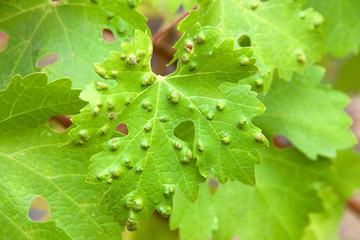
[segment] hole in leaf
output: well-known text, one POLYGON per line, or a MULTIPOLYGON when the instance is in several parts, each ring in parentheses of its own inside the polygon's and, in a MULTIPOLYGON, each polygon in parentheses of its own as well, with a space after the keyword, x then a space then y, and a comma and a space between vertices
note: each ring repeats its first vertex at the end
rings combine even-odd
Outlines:
POLYGON ((219 184, 219 183, 216 179, 212 178, 211 178, 208 183, 208 186, 211 194, 214 195, 216 192, 218 188, 219 184))
POLYGON ((51 53, 44 55, 39 58, 36 64, 37 67, 40 68, 44 68, 46 66, 54 64, 58 61, 58 55, 54 53, 51 53))
POLYGON ((193 122, 191 121, 183 121, 185 122, 181 122, 174 130, 174 135, 178 138, 184 141, 190 143, 188 144, 193 144, 195 135, 195 127, 193 122))
POLYGON ((58 116, 54 116, 48 119, 47 124, 53 131, 57 133, 61 133, 63 132, 72 125, 71 118, 73 116, 69 115, 56 115, 58 116))
POLYGON ((102 34, 102 36, 105 42, 115 42, 116 40, 116 39, 113 33, 110 29, 103 29, 102 34))
POLYGON ((7 48, 9 36, 4 32, 0 32, 0 52, 5 50, 7 48))
POLYGON ((286 148, 292 147, 293 145, 285 136, 279 135, 277 135, 273 137, 272 140, 275 146, 276 147, 281 149, 286 148))
POLYGON ((129 133, 129 131, 126 124, 122 123, 119 123, 116 128, 115 131, 119 132, 125 135, 128 135, 129 133))
POLYGON ((244 47, 250 47, 251 45, 251 40, 249 36, 244 34, 243 36, 242 34, 242 36, 238 38, 238 42, 239 46, 244 47))
POLYGON ((51 221, 50 209, 49 205, 46 200, 42 197, 41 196, 37 196, 31 203, 31 205, 28 213, 28 217, 32 220, 38 222, 47 222, 51 221))

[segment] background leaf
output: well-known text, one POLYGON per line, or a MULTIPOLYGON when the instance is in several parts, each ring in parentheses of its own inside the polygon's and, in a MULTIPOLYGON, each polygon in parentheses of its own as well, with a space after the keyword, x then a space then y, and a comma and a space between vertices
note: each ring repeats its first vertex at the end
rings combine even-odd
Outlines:
POLYGON ((230 182, 219 186, 215 194, 209 198, 208 188, 206 184, 202 185, 199 194, 199 199, 195 204, 187 201, 177 194, 174 198, 174 210, 169 222, 172 228, 178 227, 183 240, 194 239, 207 240, 209 235, 213 235, 214 239, 231 239, 235 236, 245 240, 260 239, 298 240, 302 236, 304 228, 309 224, 308 213, 322 211, 321 200, 317 195, 317 187, 328 177, 330 161, 323 159, 309 163, 306 157, 294 149, 279 150, 272 148, 260 152, 265 162, 257 168, 257 187, 251 187, 245 186, 237 182, 230 182), (212 220, 218 222, 218 228, 214 230, 214 226, 208 223, 212 220), (216 216, 209 219, 211 208, 216 216), (201 222, 197 219, 207 219, 201 222), (199 217, 198 212, 202 213, 199 217))
POLYGON ((162 7, 163 9, 166 5, 171 12, 174 12, 181 8, 182 8, 186 11, 187 11, 196 6, 197 4, 196 0, 152 0, 153 4, 156 4, 157 7, 162 7))
POLYGON ((347 93, 354 94, 359 93, 360 89, 360 68, 357 67, 360 65, 360 54, 350 58, 345 62, 341 68, 337 77, 334 83, 334 88, 347 93))
POLYGON ((261 98, 267 108, 266 112, 254 121, 263 128, 265 133, 272 135, 280 134, 286 136, 297 148, 311 159, 315 159, 320 155, 332 158, 336 157, 336 150, 351 148, 357 141, 349 128, 352 122, 351 118, 346 114, 344 110, 350 99, 344 94, 338 91, 331 89, 329 85, 320 83, 324 73, 324 69, 317 67, 313 67, 306 70, 303 75, 296 75, 288 82, 278 78, 275 79, 271 89, 266 96, 261 98))
POLYGON ((319 195, 322 199, 324 207, 324 211, 320 213, 312 214, 309 216, 311 221, 305 232, 303 240, 334 240, 339 239, 339 234, 338 234, 342 218, 345 211, 345 206, 349 200, 354 194, 356 190, 360 189, 360 154, 352 150, 348 150, 344 151, 340 151, 335 161, 334 166, 335 177, 325 186, 320 190, 319 195))
POLYGON ((325 50, 329 53, 337 57, 343 57, 351 52, 358 53, 360 42, 360 2, 356 0, 332 0, 328 1, 318 0, 310 0, 306 5, 306 7, 312 7, 323 15, 325 19, 323 26, 325 34, 325 50))
POLYGON ((106 207, 99 207, 98 202, 107 187, 85 183, 85 176, 88 170, 88 158, 99 150, 99 148, 82 149, 71 147, 60 147, 70 141, 67 132, 60 134, 53 132, 46 124, 47 119, 54 114, 75 114, 85 103, 78 98, 79 91, 70 90, 71 83, 70 79, 59 79, 47 85, 47 76, 43 73, 36 73, 22 78, 18 75, 14 77, 6 90, 0 92, 1 103, 0 128, 1 135, 0 154, 0 166, 2 170, 0 177, 0 222, 2 226, 0 230, 0 238, 5 239, 97 239, 101 238, 112 239, 120 239, 122 228, 112 221, 112 218, 105 215, 106 207), (44 223, 34 222, 27 217, 32 200, 40 195, 46 200, 50 207, 52 221, 44 223))
POLYGON ((251 45, 254 49, 254 54, 261 68, 260 73, 251 79, 249 83, 257 89, 261 86, 266 92, 269 87, 272 74, 275 69, 278 69, 280 77, 286 79, 290 79, 293 72, 302 73, 306 67, 310 66, 321 58, 322 48, 322 32, 319 28, 323 20, 319 14, 309 9, 301 11, 302 1, 274 0, 267 1, 251 0, 236 1, 234 0, 199 0, 199 9, 193 12, 179 25, 179 29, 184 32, 190 32, 193 25, 197 22, 204 26, 213 26, 218 27, 224 31, 222 37, 233 37, 236 41, 235 47, 246 46, 251 45))
POLYGON ((41 69, 48 74, 50 79, 54 79, 66 76, 74 80, 73 87, 79 88, 98 78, 93 69, 93 63, 101 60, 111 50, 120 50, 120 43, 133 39, 134 29, 147 30, 146 19, 135 10, 136 2, 124 0, 70 0, 60 1, 38 0, 31 1, 23 0, 10 2, 5 0, 0 0, 0 32, 5 31, 9 38, 8 46, 0 55, 0 87, 5 87, 14 74, 27 74, 38 71, 37 63, 41 57, 51 53, 58 55, 58 61, 54 64, 41 69), (118 42, 105 42, 102 36, 103 29, 110 29, 118 42))

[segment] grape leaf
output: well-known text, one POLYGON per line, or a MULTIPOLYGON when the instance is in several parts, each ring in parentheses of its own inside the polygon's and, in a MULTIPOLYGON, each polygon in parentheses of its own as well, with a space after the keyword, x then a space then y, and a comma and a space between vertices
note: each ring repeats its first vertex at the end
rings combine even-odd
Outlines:
POLYGON ((106 79, 116 79, 118 85, 111 87, 103 82, 96 82, 85 90, 82 96, 90 102, 91 108, 83 110, 82 114, 73 118, 73 122, 79 126, 70 133, 75 139, 74 144, 79 145, 99 144, 113 135, 115 128, 119 122, 127 123, 130 135, 109 140, 105 145, 104 150, 92 158, 93 163, 90 168, 89 179, 95 181, 103 180, 113 185, 105 197, 105 202, 110 202, 110 211, 114 211, 121 225, 127 222, 129 230, 137 229, 138 219, 149 218, 155 208, 162 214, 168 216, 171 210, 172 195, 174 191, 183 194, 192 201, 196 200, 199 183, 203 181, 203 177, 213 173, 220 181, 237 180, 254 186, 254 165, 262 160, 255 149, 263 148, 268 144, 267 140, 255 126, 251 123, 251 119, 264 111, 264 107, 256 98, 256 93, 250 91, 250 86, 242 85, 226 90, 221 89, 220 85, 225 82, 236 82, 257 72, 257 68, 254 64, 255 59, 251 58, 251 48, 233 50, 233 39, 229 38, 219 43, 220 30, 212 27, 203 27, 196 23, 192 32, 185 34, 177 44, 182 46, 177 53, 184 60, 179 62, 177 70, 167 77, 156 76, 151 72, 149 63, 152 50, 151 39, 144 33, 136 30, 134 43, 122 45, 123 53, 112 52, 110 59, 95 65, 96 72, 106 79), (174 130, 181 122, 192 121, 195 127, 194 142, 189 143, 174 136, 174 130), (241 64, 246 58, 247 64, 241 64))
POLYGON ((341 198, 345 201, 352 197, 355 192, 355 190, 360 189, 360 154, 354 150, 350 149, 345 151, 339 151, 338 156, 335 161, 334 167, 337 175, 334 179, 331 184, 341 198))
POLYGON ((150 219, 140 224, 140 227, 138 231, 133 232, 125 231, 123 237, 127 240, 179 240, 178 232, 176 231, 171 231, 168 224, 168 221, 158 214, 154 213, 150 219))
POLYGON ((322 46, 322 32, 319 28, 322 18, 319 14, 309 9, 301 11, 302 1, 274 0, 267 1, 251 0, 236 1, 234 0, 198 0, 199 6, 199 10, 191 12, 190 16, 180 23, 179 29, 184 32, 191 31, 193 25, 197 22, 204 26, 213 26, 221 28, 224 32, 223 37, 233 37, 238 40, 238 46, 247 46, 251 44, 254 48, 254 55, 258 61, 261 68, 260 73, 248 81, 258 91, 260 87, 267 91, 270 85, 271 76, 274 69, 277 68, 282 78, 289 79, 294 71, 299 73, 303 71, 305 67, 310 66, 321 58, 322 46))
POLYGON ((50 79, 56 79, 64 76, 71 77, 74 81, 74 87, 82 87, 99 77, 93 71, 93 62, 100 61, 111 50, 120 50, 120 42, 128 41, 133 39, 134 29, 147 30, 146 19, 134 9, 138 2, 128 0, 69 0, 61 1, 39 0, 29 1, 25 0, 15 1, 0 0, 0 32, 5 31, 9 38, 8 47, 0 55, 0 79, 4 79, 0 83, 0 87, 4 88, 12 76, 16 74, 27 74, 38 71, 37 63, 41 57, 51 53, 57 54, 58 60, 55 64, 46 66, 42 71, 48 73, 50 79), (112 31, 118 42, 105 42, 102 37, 102 29, 108 29, 112 31))
POLYGON ((326 240, 339 239, 338 236, 339 226, 345 209, 344 207, 355 192, 355 190, 360 189, 360 154, 351 149, 344 151, 339 151, 333 167, 336 174, 327 185, 320 191, 320 195, 324 203, 324 212, 313 214, 310 215, 311 222, 307 228, 304 235, 303 240, 326 240))
POLYGON ((196 0, 152 0, 152 3, 162 7, 167 6, 171 12, 175 12, 182 6, 186 12, 197 5, 196 0))
POLYGON ((207 240, 212 238, 213 231, 216 231, 218 228, 218 223, 216 211, 213 205, 213 198, 206 184, 202 184, 200 187, 197 202, 196 204, 188 204, 187 200, 177 194, 174 197, 174 209, 172 214, 170 218, 170 229, 174 230, 178 228, 181 230, 179 232, 181 240, 191 240, 189 239, 198 240, 205 239, 207 240))
POLYGON ((340 224, 343 214, 345 202, 342 201, 336 193, 331 187, 325 187, 319 190, 319 195, 323 202, 324 210, 323 212, 315 213, 311 213, 309 217, 310 219, 310 224, 306 227, 303 235, 302 240, 339 240, 339 230, 340 224))
POLYGON ((360 68, 358 67, 360 64, 360 54, 355 56, 354 56, 346 61, 341 68, 337 77, 334 83, 334 88, 347 93, 355 94, 360 92, 360 68))
POLYGON ((325 50, 331 54, 338 57, 345 57, 348 53, 353 52, 357 53, 359 51, 360 39, 360 2, 357 0, 332 0, 328 1, 318 0, 311 0, 305 5, 308 7, 312 7, 323 15, 325 19, 323 27, 325 34, 325 50))
POLYGON ((267 107, 267 111, 255 121, 267 134, 274 135, 280 134, 286 136, 297 148, 311 159, 315 160, 318 155, 334 158, 337 150, 350 148, 357 142, 349 127, 352 122, 351 118, 345 113, 344 108, 349 102, 349 98, 343 93, 331 89, 329 85, 319 83, 324 75, 324 70, 320 67, 313 67, 306 70, 303 75, 299 75, 295 74, 292 80, 288 82, 279 78, 275 79, 271 89, 265 97, 261 98, 264 103, 267 107))
POLYGON ((34 73, 23 78, 18 75, 12 79, 7 89, 0 92, 0 130, 1 134, 0 143, 0 166, 2 170, 0 176, 0 238, 5 239, 119 239, 123 229, 109 217, 105 216, 107 208, 98 206, 101 195, 107 188, 99 184, 91 184, 85 183, 85 176, 88 170, 88 160, 90 156, 99 150, 98 148, 82 149, 71 147, 58 147, 70 141, 67 132, 60 134, 53 132, 46 124, 47 119, 55 114, 76 114, 80 108, 87 104, 78 98, 80 90, 70 90, 71 84, 70 79, 60 79, 47 84, 47 76, 43 73, 34 73), (35 222, 29 219, 27 215, 32 200, 39 195, 45 199, 50 207, 52 221, 44 223, 35 222))
POLYGON ((304 228, 309 224, 308 213, 322 211, 321 200, 316 194, 317 186, 327 179, 329 174, 330 161, 322 159, 316 162, 309 162, 306 157, 294 149, 279 150, 272 148, 260 152, 264 160, 263 165, 257 166, 257 187, 250 188, 237 182, 230 182, 219 186, 215 194, 209 198, 208 186, 203 184, 199 193, 199 200, 195 203, 188 202, 182 197, 176 194, 174 198, 174 209, 170 219, 170 225, 172 229, 179 227, 180 234, 183 240, 193 239, 206 240, 212 235, 214 239, 231 239, 236 236, 243 240, 271 239, 297 240, 301 238, 304 228), (211 207, 215 215, 212 220, 218 223, 218 227, 214 232, 214 227, 207 222, 211 222, 210 215, 211 207), (204 223, 197 219, 207 219, 204 223), (198 213, 206 214, 198 216, 198 213))

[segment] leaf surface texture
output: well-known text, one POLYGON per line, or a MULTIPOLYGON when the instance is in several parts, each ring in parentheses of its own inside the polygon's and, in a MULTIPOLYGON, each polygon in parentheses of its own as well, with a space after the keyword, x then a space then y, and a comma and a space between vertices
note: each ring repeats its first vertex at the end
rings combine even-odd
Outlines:
POLYGON ((0 177, 0 222, 2 226, 0 230, 0 238, 7 239, 119 239, 123 229, 110 217, 106 217, 106 206, 99 207, 99 201, 106 188, 102 185, 85 183, 85 179, 88 169, 88 158, 100 149, 82 149, 62 146, 70 141, 67 132, 60 134, 53 132, 46 124, 47 119, 53 115, 66 114, 76 114, 80 108, 87 104, 78 98, 80 90, 70 90, 71 84, 70 79, 60 79, 47 84, 47 76, 43 73, 34 73, 23 78, 18 75, 13 78, 6 90, 0 91, 0 129, 1 133, 0 156, 0 166, 2 170, 0 177), (32 200, 38 196, 42 196, 50 206, 51 217, 52 221, 43 223, 32 221, 27 216, 32 200))
POLYGON ((257 167, 257 187, 249 187, 236 182, 229 182, 223 185, 219 185, 214 195, 210 196, 208 185, 203 183, 199 192, 199 200, 195 203, 191 203, 178 194, 174 198, 174 210, 170 219, 170 225, 172 229, 179 228, 182 240, 196 239, 205 240, 212 236, 215 240, 230 239, 236 236, 245 240, 265 239, 296 240, 301 238, 304 229, 309 223, 309 213, 322 211, 321 200, 317 195, 316 185, 324 182, 329 173, 330 162, 324 159, 309 163, 306 157, 294 149, 278 150, 273 148, 260 152, 264 160, 263 164, 257 167), (217 226, 208 222, 216 222, 217 226), (207 219, 200 222, 199 219, 207 219))
POLYGON ((120 43, 133 39, 135 29, 147 30, 146 19, 135 10, 136 2, 124 0, 68 0, 62 1, 40 0, 29 1, 25 0, 15 1, 0 0, 0 32, 5 32, 9 37, 8 46, 0 55, 0 78, 4 80, 0 82, 0 88, 5 88, 13 75, 18 74, 25 75, 39 70, 37 63, 42 57, 51 54, 56 54, 58 58, 56 63, 41 69, 48 74, 50 79, 55 79, 63 77, 69 77, 74 80, 73 87, 83 87, 91 81, 98 78, 93 69, 93 63, 101 60, 111 50, 120 50, 120 43), (110 30, 118 41, 115 42, 105 42, 101 34, 104 29, 110 30))
POLYGON ((251 58, 251 48, 233 49, 233 40, 229 38, 219 42, 220 30, 212 27, 203 27, 196 23, 192 32, 184 35, 177 44, 179 50, 177 54, 182 56, 183 61, 179 61, 177 71, 166 77, 156 76, 151 71, 149 63, 152 52, 151 39, 144 33, 137 30, 134 44, 122 44, 123 53, 112 52, 111 57, 103 63, 96 64, 96 72, 106 79, 116 79, 117 85, 113 87, 104 82, 95 82, 82 93, 83 98, 91 102, 91 106, 72 120, 79 126, 70 133, 75 138, 74 145, 105 144, 103 151, 92 158, 93 163, 90 168, 89 179, 95 181, 105 181, 113 185, 104 200, 110 204, 110 211, 114 211, 119 221, 123 224, 128 223, 128 229, 137 229, 138 219, 147 219, 155 209, 165 216, 171 213, 172 197, 174 192, 183 193, 191 202, 196 200, 199 182, 204 181, 203 177, 213 173, 222 183, 229 179, 237 180, 250 185, 255 185, 254 165, 261 161, 256 149, 264 148, 268 143, 260 130, 251 123, 251 119, 264 111, 264 107, 256 98, 256 93, 250 91, 250 86, 244 85, 234 86, 228 89, 221 89, 222 82, 237 82, 256 73, 255 59, 251 58), (193 142, 187 142, 174 136, 174 129, 184 121, 192 121, 195 126, 195 134, 193 142), (127 136, 109 139, 114 135, 114 130, 120 122, 126 123, 129 131, 127 136), (239 64, 245 56, 249 61, 247 65, 239 64), (81 131, 87 132, 87 139, 81 138, 81 131), (227 64, 222 64, 222 59, 228 59, 227 64))

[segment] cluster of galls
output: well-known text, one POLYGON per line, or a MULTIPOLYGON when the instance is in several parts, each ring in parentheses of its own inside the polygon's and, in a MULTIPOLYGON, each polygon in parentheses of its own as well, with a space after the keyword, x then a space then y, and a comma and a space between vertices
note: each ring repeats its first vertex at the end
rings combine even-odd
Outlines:
MULTIPOLYGON (((203 106, 198 109, 202 112, 201 113, 206 117, 206 119, 210 121, 214 119, 215 114, 214 111, 210 110, 212 106, 203 106)), ((169 93, 168 98, 173 104, 177 104, 180 102, 181 98, 181 94, 175 89, 174 89, 169 93)), ((245 130, 245 129, 247 125, 247 120, 244 116, 238 123, 238 127, 241 129, 245 130)), ((254 138, 257 142, 261 142, 263 143, 265 139, 262 133, 257 133, 254 137, 254 138)), ((221 142, 226 145, 230 143, 230 139, 231 140, 229 135, 223 135, 225 136, 221 136, 221 142)), ((221 103, 216 104, 216 109, 220 112, 224 111, 225 107, 225 105, 221 103)), ((198 146, 198 150, 202 152, 204 150, 204 146, 200 140, 197 145, 198 146)), ((195 106, 191 103, 189 103, 188 108, 187 106, 188 111, 194 111, 195 106)), ((168 121, 168 117, 160 117, 159 119, 162 123, 168 121)), ((176 144, 175 143, 175 148, 179 149, 183 148, 179 144, 181 144, 182 143, 176 144)), ((189 158, 187 162, 191 160, 193 158, 189 158)))
MULTIPOLYGON (((139 229, 139 221, 136 217, 136 214, 132 211, 130 211, 128 217, 127 221, 126 226, 129 232, 130 231, 135 231, 139 229)), ((141 210, 142 210, 143 206, 142 201, 140 200, 136 200, 138 205, 137 206, 136 208, 134 204, 134 209, 137 208, 141 210)), ((128 207, 131 208, 131 205, 128 207)), ((139 211, 138 209, 137 211, 139 211)))
POLYGON ((115 179, 116 179, 120 177, 122 172, 121 171, 119 168, 112 168, 114 169, 110 171, 110 176, 108 172, 105 176, 105 174, 99 174, 97 175, 97 179, 100 181, 107 180, 105 181, 109 184, 112 184, 114 178, 115 179))
POLYGON ((177 141, 173 141, 173 147, 178 150, 182 152, 183 156, 180 160, 180 163, 185 164, 189 163, 193 158, 193 153, 191 149, 187 148, 184 148, 183 150, 183 144, 181 142, 177 141))
POLYGON ((200 33, 193 37, 193 40, 187 39, 184 42, 184 48, 185 52, 181 55, 180 59, 183 64, 187 64, 188 66, 188 70, 190 71, 194 71, 196 68, 197 67, 195 62, 193 61, 189 61, 193 58, 194 52, 194 42, 199 45, 200 45, 206 42, 206 40, 204 35, 201 31, 200 33))
POLYGON ((266 72, 262 72, 258 78, 256 78, 254 83, 256 88, 260 90, 261 89, 264 87, 264 83, 266 80, 264 82, 264 79, 269 79, 273 76, 272 75, 270 71, 266 72))
MULTIPOLYGON (((101 113, 101 109, 105 107, 106 108, 106 112, 109 120, 112 120, 116 118, 117 114, 113 111, 115 107, 115 102, 112 98, 108 98, 104 105, 102 100, 98 99, 95 104, 95 105, 91 111, 92 111, 92 115, 95 117, 99 115, 101 113)), ((78 134, 78 139, 74 141, 74 146, 79 146, 84 145, 85 142, 89 140, 89 135, 87 131, 85 130, 80 130, 78 134)), ((109 86, 105 83, 100 81, 96 81, 95 84, 95 88, 99 91, 107 90, 109 86)), ((109 126, 105 126, 100 129, 100 136, 101 136, 105 135, 108 130, 109 126)))
POLYGON ((296 52, 297 56, 297 60, 300 64, 304 64, 306 62, 306 58, 305 55, 302 50, 297 50, 296 52))
MULTIPOLYGON (((139 229, 139 221, 136 216, 136 211, 141 211, 143 208, 143 204, 141 200, 139 199, 138 199, 131 201, 127 201, 126 206, 128 208, 132 208, 129 213, 127 220, 126 226, 128 231, 135 231, 139 229)), ((161 205, 157 207, 157 211, 163 216, 166 217, 170 216, 172 210, 171 206, 167 205, 161 205)))
MULTIPOLYGON (((140 50, 136 52, 138 53, 131 53, 128 55, 124 54, 124 53, 120 55, 120 59, 124 61, 125 61, 128 66, 134 66, 139 63, 140 63, 143 58, 144 60, 144 58, 146 54, 145 50, 140 50)), ((151 47, 149 47, 148 52, 149 56, 152 56, 153 50, 153 48, 151 47)), ((149 63, 145 61, 142 66, 144 68, 146 68, 149 64, 149 63)))
MULTIPOLYGON (((131 53, 127 55, 123 53, 119 55, 120 60, 125 61, 126 65, 130 67, 138 64, 142 62, 142 61, 146 55, 146 54, 145 50, 140 50, 135 53, 131 53)), ((95 72, 101 77, 105 79, 115 79, 119 76, 120 72, 119 71, 111 70, 113 71, 108 71, 96 65, 95 68, 95 72)), ((155 75, 150 73, 149 75, 149 79, 147 79, 143 82, 143 86, 150 85, 155 81, 156 77, 155 75)), ((142 67, 145 68, 149 66, 149 64, 147 61, 143 61, 142 67)), ((149 46, 148 52, 149 56, 152 56, 153 48, 149 46)), ((102 89, 100 85, 97 89, 100 90, 105 90, 108 88, 104 89, 102 89)), ((103 83, 101 84, 105 85, 107 84, 103 83)))
MULTIPOLYGON (((317 29, 322 25, 324 20, 322 16, 318 14, 314 14, 316 15, 313 18, 313 22, 312 29, 317 29)), ((299 49, 295 52, 297 59, 298 63, 300 64, 304 64, 306 61, 306 57, 303 51, 299 49)), ((298 17, 303 20, 307 18, 307 11, 305 10, 300 12, 300 16, 298 17)))
MULTIPOLYGON (((143 200, 138 197, 135 198, 131 196, 125 201, 125 207, 130 210, 128 216, 127 222, 126 225, 128 230, 130 231, 134 231, 138 230, 139 226, 139 221, 136 215, 139 212, 144 209, 144 204, 143 200)), ((175 185, 171 184, 163 184, 162 187, 163 195, 167 198, 172 198, 175 192, 175 185)), ((167 217, 171 214, 172 209, 171 206, 162 203, 157 205, 157 210, 162 216, 167 217)))
MULTIPOLYGON (((115 102, 112 98, 108 97, 106 103, 105 103, 108 115, 108 120, 112 120, 116 118, 117 114, 113 111, 115 107, 115 102)), ((156 80, 156 75, 152 73, 148 73, 145 77, 140 86, 147 87, 153 84, 156 80)), ((79 139, 74 141, 75 146, 80 146, 84 144, 88 139, 88 135, 85 129, 79 132, 79 139)), ((95 105, 92 110, 93 117, 99 116, 104 105, 100 99, 96 101, 95 105)), ((93 84, 95 84, 95 89, 99 91, 105 91, 109 89, 109 85, 101 81, 97 81, 93 84)), ((105 70, 98 67, 96 67, 96 70, 99 75, 107 79, 110 75, 109 74, 105 74, 105 70)), ((150 112, 152 109, 152 105, 149 101, 145 101, 142 103, 142 107, 150 112)), ((107 132, 109 130, 109 126, 106 125, 100 129, 100 136, 104 136, 107 132)), ((129 105, 135 96, 133 95, 128 96, 125 101, 125 105, 129 105)), ((149 124, 145 126, 147 132, 151 130, 151 127, 149 124)), ((112 71, 113 75, 110 77, 115 77, 115 71, 112 71)))
MULTIPOLYGON (((112 171, 104 172, 102 173, 97 175, 97 179, 100 181, 106 180, 106 181, 109 185, 113 183, 113 179, 117 179, 121 177, 124 173, 124 167, 128 169, 129 170, 133 168, 134 168, 134 162, 129 158, 125 158, 122 163, 125 166, 120 168, 116 167, 111 170, 112 171)), ((113 152, 114 151, 118 148, 118 144, 116 144, 116 140, 112 142, 114 144, 110 146, 110 148, 113 152)), ((140 173, 144 170, 142 166, 137 166, 135 170, 136 173, 140 173)))
MULTIPOLYGON (((95 72, 101 77, 104 79, 115 79, 119 76, 119 72, 117 71, 106 71, 103 69, 97 66, 95 68, 95 72)), ((97 89, 100 90, 106 90, 108 88, 107 84, 102 82, 98 81, 98 83, 104 85, 104 88, 101 88, 101 86, 97 86, 97 89)))
MULTIPOLYGON (((314 29, 318 28, 323 24, 324 20, 324 19, 321 15, 317 14, 316 15, 313 20, 313 25, 314 29)), ((300 12, 300 16, 298 17, 303 20, 307 18, 307 14, 306 10, 300 12)))
POLYGON ((81 146, 85 144, 85 143, 88 139, 88 134, 86 130, 80 130, 78 133, 79 139, 75 140, 73 141, 75 142, 73 142, 75 146, 81 146))

